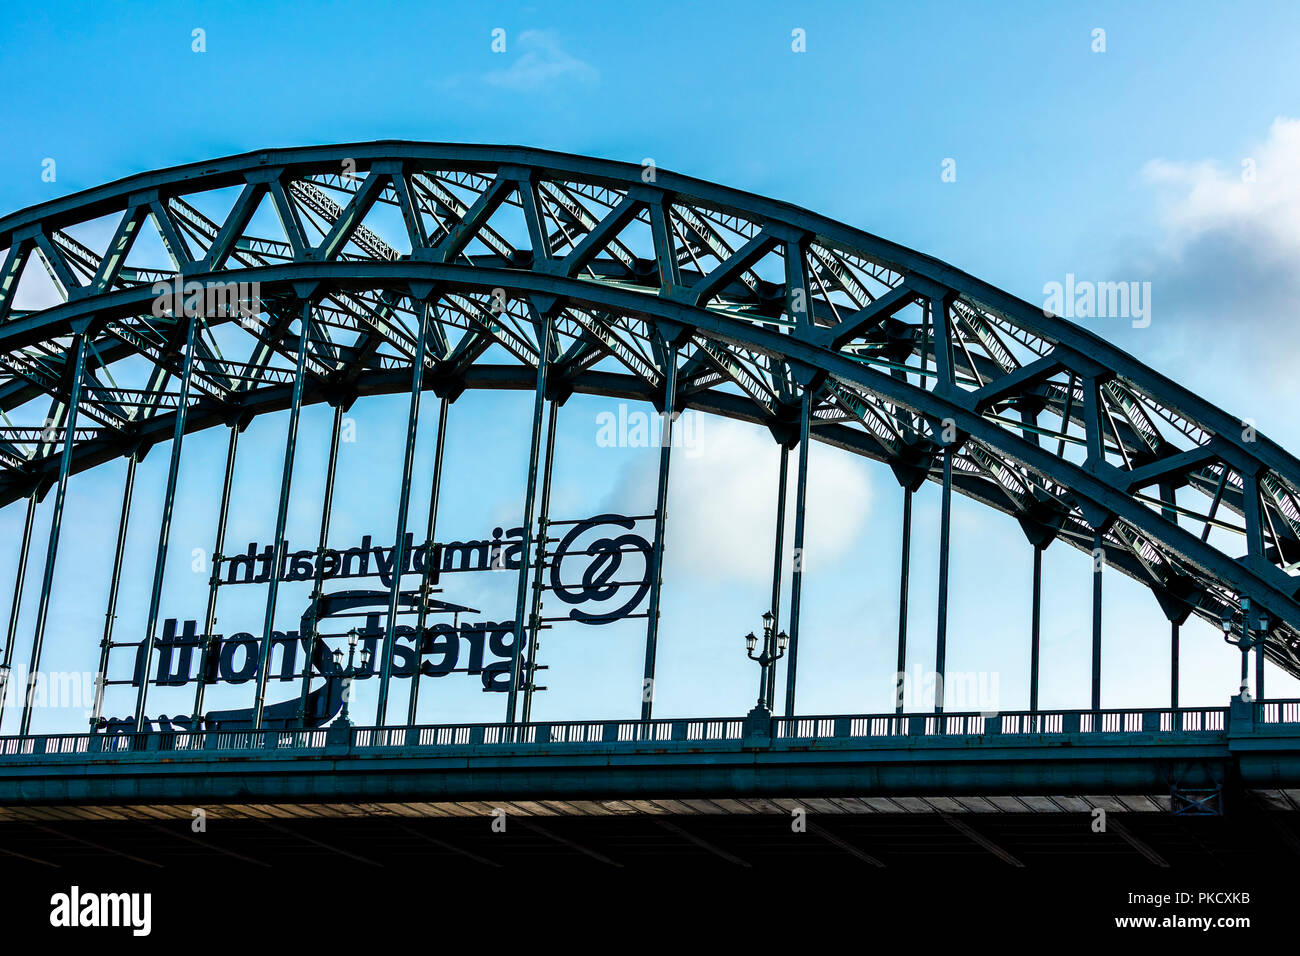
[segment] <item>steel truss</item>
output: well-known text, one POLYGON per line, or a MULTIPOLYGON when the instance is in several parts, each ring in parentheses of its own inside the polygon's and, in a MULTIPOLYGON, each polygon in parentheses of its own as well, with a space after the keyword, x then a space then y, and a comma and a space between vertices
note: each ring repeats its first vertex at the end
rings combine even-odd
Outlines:
MULTIPOLYGON (((1099 556, 1094 589, 1093 707, 1098 707, 1100 566, 1112 567, 1149 587, 1176 629, 1190 613, 1218 622, 1248 598, 1265 615, 1266 654, 1286 671, 1300 676, 1300 462, 1251 428, 1090 333, 930 257, 790 205, 658 169, 515 147, 381 142, 266 151, 146 173, 0 218, 0 504, 29 499, 20 576, 27 562, 32 507, 53 486, 61 503, 68 476, 125 455, 133 464, 154 444, 172 440, 169 502, 182 436, 221 423, 238 430, 254 415, 325 401, 342 408, 361 395, 429 389, 449 403, 469 388, 537 389, 529 489, 536 479, 544 400, 561 405, 574 391, 649 402, 667 414, 693 409, 765 425, 786 450, 799 446, 795 547, 801 548, 807 441, 816 440, 889 464, 903 488, 909 518, 911 494, 928 479, 944 486, 944 536, 953 491, 1018 518, 1035 549, 1034 698, 1036 690, 1040 550, 1055 539, 1099 556), (59 296, 48 308, 20 308, 40 287, 59 296), (97 222, 107 239, 97 251, 88 237, 97 222), (143 235, 168 259, 148 261, 143 235)), ((793 714, 801 571, 796 563, 786 712, 793 714)), ((402 546, 418 402, 412 402, 397 531, 402 546)), ((652 687, 660 568, 655 550, 645 677, 652 687)), ((56 505, 33 654, 37 665, 58 533, 56 505)), ((526 559, 520 573, 516 651, 528 640, 526 559)), ((661 545, 669 453, 661 461, 656 543, 661 545)), ((167 543, 163 525, 150 616, 154 621, 167 543)), ((278 524, 283 522, 294 456, 289 440, 278 524)), ((905 604, 910 519, 904 529, 901 601, 905 604)), ((905 616, 900 622, 899 667, 905 661, 905 616)), ((269 632, 276 599, 271 585, 265 629, 269 632)), ((13 621, 3 659, 13 654, 13 621)))

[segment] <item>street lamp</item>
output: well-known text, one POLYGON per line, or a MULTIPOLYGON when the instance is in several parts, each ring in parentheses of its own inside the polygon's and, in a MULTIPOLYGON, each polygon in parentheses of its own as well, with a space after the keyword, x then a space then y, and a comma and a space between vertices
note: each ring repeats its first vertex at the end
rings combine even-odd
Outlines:
POLYGON ((769 611, 763 614, 763 639, 762 650, 758 655, 754 653, 758 645, 758 639, 752 631, 745 636, 747 656, 760 664, 761 669, 758 701, 756 709, 763 711, 770 715, 773 703, 768 700, 769 668, 784 656, 788 643, 788 635, 783 631, 774 636, 775 616, 769 611))
POLYGON ((1249 653, 1253 646, 1256 654, 1256 697, 1263 699, 1263 660, 1264 642, 1272 626, 1272 620, 1266 609, 1252 605, 1249 597, 1242 597, 1240 601, 1241 612, 1237 614, 1230 606, 1225 609, 1221 617, 1221 626, 1227 641, 1235 633, 1240 635, 1238 642, 1242 654, 1240 694, 1244 700, 1250 700, 1249 671, 1249 653))
MULTIPOLYGON (((1239 689, 1239 694, 1243 700, 1249 700, 1248 669, 1248 644, 1244 636, 1238 642, 1242 653, 1241 662, 1241 681, 1239 689)), ((1230 641, 1231 636, 1238 628, 1234 612, 1229 605, 1222 614, 1220 623, 1224 634, 1225 641, 1230 641)))
POLYGON ((348 683, 343 692, 343 704, 339 719, 344 723, 349 723, 348 707, 351 691, 351 680, 360 672, 368 668, 371 660, 371 651, 367 648, 362 649, 360 659, 360 667, 354 666, 354 657, 359 640, 359 633, 355 627, 349 631, 347 636, 349 647, 347 666, 343 668, 343 654, 341 649, 336 648, 332 654, 333 660, 337 670, 336 677, 347 679, 348 683))
POLYGON ((1272 626, 1272 620, 1267 610, 1257 604, 1253 604, 1245 597, 1242 601, 1242 613, 1243 627, 1251 636, 1250 644, 1255 654, 1255 679, 1254 694, 1255 698, 1262 701, 1265 697, 1264 677, 1265 643, 1272 626))

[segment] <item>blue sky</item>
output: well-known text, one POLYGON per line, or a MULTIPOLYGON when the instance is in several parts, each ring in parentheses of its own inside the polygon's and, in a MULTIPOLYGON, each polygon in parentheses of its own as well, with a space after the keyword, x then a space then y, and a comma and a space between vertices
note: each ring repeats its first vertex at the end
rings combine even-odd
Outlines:
MULTIPOLYGON (((0 102, 0 209, 6 212, 137 172, 263 147, 386 139, 524 144, 656 165, 789 201, 939 257, 1033 302, 1064 276, 1152 281, 1152 324, 1140 330, 1111 318, 1090 327, 1294 449, 1300 448, 1290 327, 1300 282, 1300 131, 1298 7, 1292 4, 821 4, 797 11, 782 3, 613 5, 376 3, 70 4, 8 5, 0 15, 0 77, 12 94, 0 102), (1258 190, 1240 189, 1244 159, 1258 164, 1258 190), (506 30, 507 52, 491 52, 492 29, 506 30), (807 52, 791 52, 791 30, 805 30, 807 52), (205 30, 207 53, 191 52, 192 30, 205 30), (41 181, 44 159, 57 160, 57 181, 41 181), (940 180, 943 160, 956 160, 956 182, 940 180), (1093 51, 1095 29, 1105 30, 1106 51, 1093 51)), ((657 714, 741 713, 751 705, 756 674, 740 642, 766 606, 770 541, 778 453, 762 433, 713 419, 699 424, 699 450, 674 466, 657 714)), ((809 568, 806 583, 799 709, 822 713, 884 711, 893 667, 900 492, 888 470, 814 449, 809 568)), ((996 675, 1000 707, 1025 706, 1030 552, 1014 523, 959 499, 955 514, 949 669, 996 675)), ((519 516, 530 401, 525 395, 469 394, 452 407, 441 537, 478 537, 519 516)), ((122 467, 110 466, 72 480, 67 520, 82 533, 64 542, 50 626, 49 667, 84 668, 98 640, 122 467)), ((630 716, 637 711, 643 621, 603 629, 559 628, 543 640, 549 690, 537 702, 538 717, 630 716)), ((553 515, 572 518, 606 509, 645 513, 653 504, 654 451, 597 448, 595 418, 612 403, 577 397, 563 409, 553 515)), ((344 447, 335 541, 390 537, 406 401, 398 396, 356 406, 357 443, 344 447)), ((1115 574, 1106 578, 1106 706, 1165 703, 1167 626, 1152 597, 1115 574)), ((1048 551, 1042 699, 1046 706, 1086 705, 1090 592, 1087 557, 1057 546, 1048 551)), ((164 616, 200 617, 206 576, 189 569, 192 548, 209 548, 225 436, 214 431, 188 439, 164 616)), ((233 543, 271 538, 283 417, 255 422, 243 443, 233 543)), ((117 636, 142 631, 167 449, 156 449, 142 466, 117 636)), ((918 497, 912 576, 911 659, 932 661, 938 494, 932 487, 918 497)), ((1213 628, 1195 623, 1184 629, 1184 702, 1221 705, 1235 687, 1236 657, 1213 628)), ((329 411, 306 411, 288 537, 306 548, 314 537, 329 411)), ((457 676, 440 681, 420 715, 427 720, 496 719, 504 702, 457 676)), ((511 614, 513 582, 459 583, 445 595, 501 621, 511 614)), ((260 627, 260 596, 222 596, 219 630, 260 627)), ((22 506, 0 512, 2 600, 7 602, 22 506)), ((415 474, 428 480, 437 405, 427 397, 415 474)), ((25 657, 41 553, 35 548, 16 659, 25 657)), ((301 587, 283 589, 280 620, 294 621, 304 601, 301 587)), ((48 727, 82 727, 81 713, 49 713, 48 727)), ((220 704, 238 707, 251 689, 223 688, 220 704)), ((184 711, 188 705, 160 690, 157 710, 184 711)), ((1270 671, 1273 693, 1295 693, 1295 684, 1270 671)), ((425 503, 417 493, 411 522, 422 528, 425 503)), ((36 528, 43 544, 49 498, 36 528)))

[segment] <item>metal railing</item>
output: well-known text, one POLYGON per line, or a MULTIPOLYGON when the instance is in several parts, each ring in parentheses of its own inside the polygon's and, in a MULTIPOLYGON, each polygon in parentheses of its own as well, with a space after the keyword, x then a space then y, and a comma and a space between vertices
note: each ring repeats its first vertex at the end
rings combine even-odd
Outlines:
POLYGON ((1255 719, 1259 722, 1265 724, 1300 724, 1300 700, 1259 701, 1255 705, 1255 719))
MULTIPOLYGON (((1229 707, 1169 709, 1063 710, 1031 712, 803 716, 771 719, 770 732, 746 738, 744 718, 682 718, 678 719, 546 722, 526 724, 478 723, 375 728, 368 727, 256 730, 157 731, 148 733, 70 734, 0 738, 0 759, 45 756, 92 759, 98 755, 145 753, 289 751, 296 753, 322 752, 336 744, 357 751, 428 750, 506 746, 549 747, 601 745, 637 749, 724 744, 743 746, 803 746, 819 742, 854 741, 860 745, 951 737, 967 738, 974 744, 1016 739, 1092 734, 1131 735, 1225 734, 1229 723, 1229 707)), ((1256 726, 1300 728, 1300 699, 1251 703, 1249 715, 1256 726)))
MULTIPOLYGON (((774 737, 781 740, 853 738, 919 738, 953 736, 997 737, 1103 733, 1221 733, 1226 729, 1229 709, 1225 707, 1105 710, 1101 711, 1073 710, 998 713, 959 713, 846 717, 840 716, 782 718, 774 719, 774 737)), ((1300 702, 1291 706, 1300 723, 1300 702)))

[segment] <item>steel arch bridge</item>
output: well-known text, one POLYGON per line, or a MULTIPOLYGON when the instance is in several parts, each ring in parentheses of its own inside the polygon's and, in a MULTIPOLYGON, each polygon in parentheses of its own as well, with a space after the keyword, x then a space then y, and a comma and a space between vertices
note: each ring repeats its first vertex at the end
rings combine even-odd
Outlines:
MULTIPOLYGON (((532 390, 535 402, 506 727, 527 716, 532 679, 518 666, 528 629, 529 573, 545 564, 547 479, 555 409, 576 392, 650 402, 670 422, 686 408, 767 426, 784 454, 798 450, 794 549, 801 549, 811 440, 889 464, 904 494, 903 604, 912 494, 929 479, 943 488, 937 673, 944 674, 948 524, 953 491, 1017 518, 1035 552, 1031 720, 1037 720, 1038 573, 1043 549, 1057 540, 1095 555, 1091 714, 1067 715, 1058 733, 1100 731, 1102 567, 1118 570, 1148 587, 1177 631, 1189 614, 1214 622, 1246 653, 1255 647, 1258 682, 1264 657, 1300 677, 1300 461, 1251 428, 1089 332, 925 255, 787 204, 658 169, 519 147, 380 142, 254 152, 130 177, 0 218, 0 503, 28 509, 3 659, 6 678, 18 647, 30 653, 29 683, 39 671, 68 478, 108 461, 129 460, 111 602, 115 599, 135 463, 151 446, 170 442, 170 468, 151 599, 136 730, 142 732, 180 453, 185 435, 218 425, 231 432, 217 549, 220 556, 237 434, 255 415, 288 410, 290 421, 275 540, 282 547, 299 410, 313 401, 343 409, 359 396, 410 391, 412 397, 395 550, 403 545, 420 391, 431 390, 447 405, 468 388, 532 390), (52 488, 56 494, 32 638, 16 628, 37 505, 52 488), (131 251, 149 235, 165 249, 170 268, 132 267, 131 251), (60 299, 37 309, 18 304, 38 282, 60 299), (85 235, 93 223, 112 233, 97 250, 85 235)), ((650 564, 645 679, 653 682, 670 443, 662 449, 650 564)), ((802 572, 795 567, 790 598, 785 710, 787 736, 802 737, 795 702, 802 572)), ((276 583, 273 579, 252 732, 263 730, 266 665, 276 583)), ((412 730, 386 720, 392 640, 382 650, 379 725, 412 730)), ((32 754, 30 682, 13 755, 32 754)), ((644 739, 613 724, 597 740, 644 739)), ((689 728, 671 725, 659 740, 693 739, 689 728)), ((461 742, 488 743, 499 730, 479 728, 461 742)), ((641 729, 657 726, 649 699, 642 704, 641 729)), ((822 736, 853 735, 828 717, 822 736)), ((907 649, 900 623, 899 671, 907 649)), ((1002 715, 997 733, 1017 733, 1002 715)), ((764 678, 773 699, 776 667, 764 678)))

